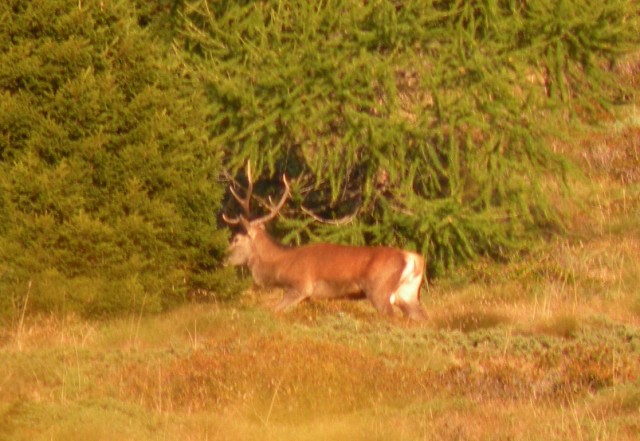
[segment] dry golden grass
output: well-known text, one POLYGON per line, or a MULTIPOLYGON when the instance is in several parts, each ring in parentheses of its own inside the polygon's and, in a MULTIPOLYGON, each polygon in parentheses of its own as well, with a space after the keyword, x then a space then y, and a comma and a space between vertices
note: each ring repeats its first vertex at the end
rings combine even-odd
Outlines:
MULTIPOLYGON (((522 326, 503 301, 471 304, 460 323, 469 323, 475 315, 482 326, 451 326, 461 315, 455 311, 447 313, 431 302, 432 319, 421 326, 397 320, 381 320, 367 304, 350 302, 306 303, 285 318, 271 314, 249 297, 247 306, 191 305, 160 316, 89 322, 77 318, 27 317, 20 332, 4 328, 0 353, 0 439, 229 439, 386 439, 634 439, 640 408, 640 333, 636 326, 605 317, 590 320, 578 314, 532 318, 522 326), (437 317, 450 317, 443 323, 437 317)), ((453 297, 432 292, 433 299, 453 297)), ((481 297, 477 287, 469 301, 481 297)))

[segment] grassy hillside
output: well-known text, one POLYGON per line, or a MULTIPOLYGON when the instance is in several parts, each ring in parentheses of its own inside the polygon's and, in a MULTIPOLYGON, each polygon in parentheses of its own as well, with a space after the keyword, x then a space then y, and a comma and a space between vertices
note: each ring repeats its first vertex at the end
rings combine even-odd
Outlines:
POLYGON ((575 185, 580 204, 563 208, 570 225, 565 236, 541 245, 531 254, 504 265, 482 262, 429 285, 423 298, 430 320, 419 325, 381 319, 366 302, 305 303, 287 316, 276 316, 268 310, 281 293, 250 291, 234 304, 194 304, 157 316, 132 315, 107 321, 86 321, 73 316, 59 317, 20 315, 0 331, 0 440, 289 440, 451 440, 515 439, 520 440, 634 440, 640 430, 640 238, 638 155, 640 148, 639 112, 631 107, 618 121, 607 123, 603 130, 576 131, 570 142, 554 141, 554 149, 575 159, 585 174, 575 185))
POLYGON ((459 313, 446 314, 440 305, 452 293, 436 292, 427 306, 439 318, 420 328, 381 321, 363 304, 307 304, 287 318, 276 318, 256 304, 219 307, 196 305, 153 318, 127 319, 98 323, 67 319, 28 318, 15 329, 3 329, 2 378, 0 393, 0 439, 14 440, 201 439, 591 439, 634 439, 639 427, 640 388, 637 381, 640 370, 640 333, 636 325, 602 315, 568 315, 555 299, 550 302, 563 312, 543 311, 538 319, 522 312, 510 314, 507 308, 471 303, 463 321, 459 313), (528 315, 523 324, 517 319, 528 315))

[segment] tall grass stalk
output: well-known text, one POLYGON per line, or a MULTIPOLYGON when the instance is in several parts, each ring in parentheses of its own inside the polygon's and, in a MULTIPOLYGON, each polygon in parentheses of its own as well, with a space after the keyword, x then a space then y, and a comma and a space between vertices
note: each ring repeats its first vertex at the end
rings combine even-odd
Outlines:
POLYGON ((18 350, 22 350, 23 346, 24 321, 31 291, 33 281, 29 279, 27 290, 22 308, 21 313, 18 324, 15 340, 16 344, 17 344, 18 350))

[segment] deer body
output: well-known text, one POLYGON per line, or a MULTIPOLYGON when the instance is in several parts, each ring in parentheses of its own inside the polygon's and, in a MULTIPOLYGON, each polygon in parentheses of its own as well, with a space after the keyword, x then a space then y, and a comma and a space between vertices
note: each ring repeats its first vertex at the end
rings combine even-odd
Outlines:
POLYGON ((256 284, 265 287, 282 287, 285 291, 284 299, 276 306, 276 311, 283 311, 306 299, 361 298, 366 297, 381 314, 392 315, 392 305, 398 306, 407 317, 418 320, 425 318, 420 304, 419 295, 423 277, 424 260, 418 254, 387 247, 359 247, 323 243, 296 247, 286 247, 273 240, 261 226, 252 226, 246 234, 237 234, 231 245, 229 263, 235 265, 247 265, 256 284))
MULTIPOLYGON (((407 318, 422 320, 426 316, 420 305, 420 290, 423 279, 424 260, 419 254, 389 247, 362 247, 322 243, 288 248, 271 238, 264 228, 265 220, 270 220, 283 204, 288 194, 288 185, 285 178, 286 191, 277 207, 272 210, 272 214, 257 220, 249 221, 242 216, 233 221, 225 217, 228 223, 241 223, 247 232, 235 235, 230 248, 228 264, 248 267, 257 286, 284 288, 285 292, 283 299, 276 307, 276 311, 283 311, 309 298, 323 299, 344 298, 367 298, 379 312, 385 315, 393 315, 393 305, 398 306, 407 318)), ((234 197, 240 201, 248 215, 248 200, 252 191, 250 186, 246 198, 241 198, 233 191, 234 197)), ((250 168, 248 174, 250 183, 250 168)))

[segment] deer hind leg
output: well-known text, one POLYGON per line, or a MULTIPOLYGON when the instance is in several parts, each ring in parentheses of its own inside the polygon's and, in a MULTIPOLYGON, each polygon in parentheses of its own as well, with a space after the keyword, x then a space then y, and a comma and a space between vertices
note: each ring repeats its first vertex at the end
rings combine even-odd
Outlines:
POLYGON ((400 308, 405 318, 417 321, 422 321, 427 317, 420 303, 419 296, 419 292, 421 284, 411 283, 407 283, 405 284, 401 284, 391 296, 390 299, 390 303, 400 308))
POLYGON ((379 313, 386 316, 393 316, 393 310, 392 305, 390 302, 388 294, 388 289, 378 289, 371 292, 372 293, 367 293, 367 297, 379 313))
POLYGON ((371 283, 365 288, 363 290, 366 296, 380 314, 387 316, 393 316, 393 309, 390 297, 390 295, 397 283, 398 275, 388 274, 380 278, 378 278, 371 283))
POLYGON ((413 320, 420 321, 426 319, 426 314, 420 304, 419 295, 423 279, 421 262, 419 257, 409 254, 408 258, 397 286, 390 296, 390 303, 399 307, 405 317, 413 320))
POLYGON ((410 304, 402 302, 397 305, 401 310, 405 318, 416 321, 424 321, 427 317, 426 313, 422 307, 419 303, 412 303, 410 304))

